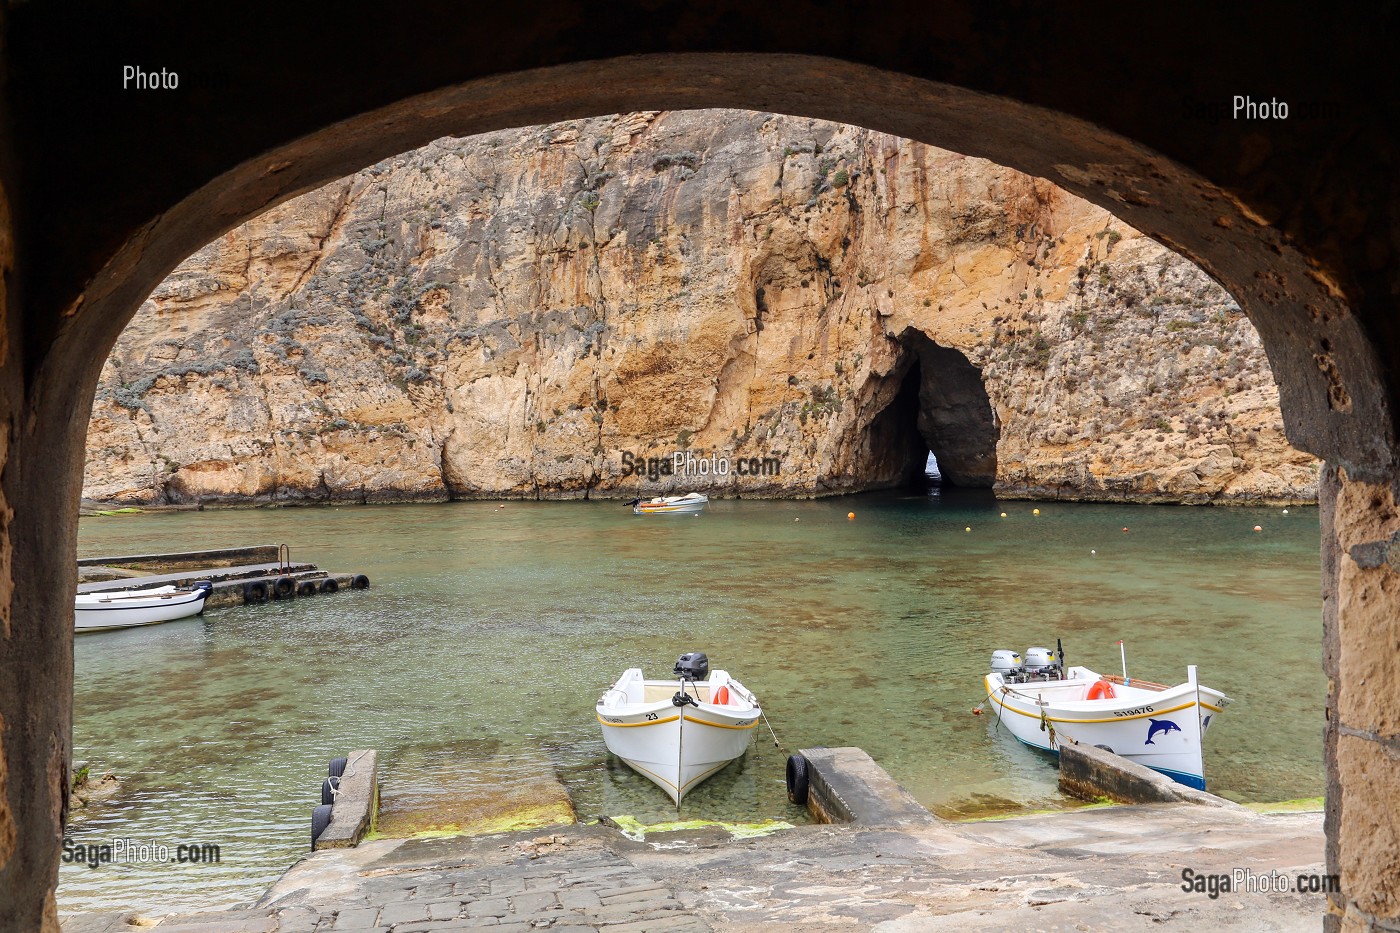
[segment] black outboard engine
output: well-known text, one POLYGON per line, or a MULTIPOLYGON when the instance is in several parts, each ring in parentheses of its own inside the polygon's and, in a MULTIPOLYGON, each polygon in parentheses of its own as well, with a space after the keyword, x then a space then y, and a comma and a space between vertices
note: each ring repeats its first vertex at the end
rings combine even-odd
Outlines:
POLYGON ((674 667, 673 672, 684 680, 693 681, 702 681, 708 677, 710 670, 708 658, 703 652, 689 652, 680 656, 674 667))

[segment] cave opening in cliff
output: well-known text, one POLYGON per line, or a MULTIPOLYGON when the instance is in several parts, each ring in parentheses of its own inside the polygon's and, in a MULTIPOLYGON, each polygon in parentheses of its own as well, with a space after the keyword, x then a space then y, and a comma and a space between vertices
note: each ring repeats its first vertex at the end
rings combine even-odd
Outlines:
POLYGON ((925 482, 925 468, 931 452, 918 429, 920 387, 922 380, 920 362, 915 358, 907 363, 902 376, 896 376, 898 387, 891 400, 871 422, 866 437, 868 473, 862 479, 865 484, 874 486, 903 487, 922 486, 925 482))
POLYGON ((876 421, 873 439, 887 443, 886 462, 900 462, 899 477, 904 485, 975 488, 992 488, 996 478, 998 424, 979 369, 959 350, 938 344, 919 330, 909 329, 899 339, 910 358, 896 397, 876 421))

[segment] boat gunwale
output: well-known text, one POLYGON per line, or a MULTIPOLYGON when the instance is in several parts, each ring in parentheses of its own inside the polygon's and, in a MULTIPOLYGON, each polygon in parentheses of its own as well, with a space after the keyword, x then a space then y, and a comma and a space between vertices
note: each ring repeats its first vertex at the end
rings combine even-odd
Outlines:
MULTIPOLYGON (((738 680, 726 675, 726 679, 722 681, 704 681, 696 682, 710 688, 727 687, 742 700, 750 705, 746 708, 695 699, 693 704, 696 708, 731 718, 747 718, 750 714, 755 720, 762 715, 762 708, 756 697, 738 680)), ((618 716, 633 716, 649 712, 661 712, 675 706, 671 698, 642 703, 624 702, 612 707, 604 706, 603 701, 609 694, 615 691, 626 696, 626 690, 617 686, 625 679, 625 674, 605 690, 595 706, 595 710, 600 719, 605 712, 618 716)), ((667 689, 674 687, 679 691, 682 682, 678 679, 672 680, 656 680, 643 678, 640 682, 644 690, 648 687, 667 689)))
POLYGON ((604 707, 601 702, 595 705, 595 715, 602 724, 609 726, 631 726, 652 725, 673 721, 683 715, 686 720, 698 722, 702 724, 727 728, 750 728, 755 727, 763 711, 756 705, 743 709, 703 702, 694 703, 696 710, 731 719, 753 720, 749 725, 730 725, 697 719, 679 712, 672 716, 637 722, 614 722, 604 718, 609 715, 618 718, 630 718, 651 713, 661 713, 669 709, 679 709, 669 700, 644 704, 626 704, 616 707, 604 707))
POLYGON ((598 721, 606 727, 629 728, 659 725, 674 722, 681 718, 679 714, 663 718, 659 718, 654 720, 645 720, 634 722, 615 722, 607 720, 603 717, 602 713, 595 711, 595 715, 598 721))
MULTIPOLYGON (((136 609, 181 605, 199 600, 207 599, 210 591, 202 590, 192 590, 154 596, 129 596, 116 598, 134 601, 139 599, 144 601, 161 600, 161 602, 152 602, 150 606, 133 604, 117 605, 88 605, 78 604, 75 599, 75 612, 104 611, 125 611, 136 609), (175 597, 190 594, 190 598, 175 602, 168 602, 175 597)), ((102 603, 112 603, 115 599, 102 599, 102 603)), ((84 598, 81 594, 78 599, 84 598)))
MULTIPOLYGON (((1223 693, 1199 684, 1183 683, 1162 691, 1152 691, 1150 700, 1119 696, 1111 699, 1047 701, 1043 705, 1027 693, 1017 689, 1020 685, 1009 685, 1000 681, 1000 674, 985 674, 984 682, 989 697, 1001 707, 1027 717, 1062 723, 1092 723, 1125 722, 1177 712, 1198 705, 1217 713, 1222 712, 1233 700, 1223 693), (1133 710, 1143 706, 1167 707, 1170 703, 1181 703, 1169 708, 1158 708, 1132 715, 1117 715, 1101 718, 1088 718, 1095 714, 1133 710), (1207 698, 1223 701, 1218 703, 1206 702, 1207 698), (998 682, 994 685, 992 677, 998 677, 998 682), (1062 716, 1049 715, 1052 711, 1062 716)), ((1051 682, 1056 688, 1084 683, 1079 678, 1071 681, 1051 682)))

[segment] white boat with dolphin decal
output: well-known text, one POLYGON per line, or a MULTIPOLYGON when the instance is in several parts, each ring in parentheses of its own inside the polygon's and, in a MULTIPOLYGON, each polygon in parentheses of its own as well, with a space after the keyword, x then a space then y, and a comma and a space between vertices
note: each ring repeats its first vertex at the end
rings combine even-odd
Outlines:
POLYGON ((686 793, 745 753, 762 712, 754 695, 722 669, 711 671, 705 654, 692 652, 682 655, 674 667, 675 680, 646 680, 640 668, 630 668, 597 700, 596 714, 608 750, 668 793, 678 807, 686 793))
POLYGON ((1062 649, 1028 648, 1025 657, 1007 649, 993 652, 991 672, 984 677, 988 700, 994 704, 998 722, 1024 744, 1055 754, 1064 740, 1100 747, 1157 771, 1186 786, 1205 790, 1202 741, 1215 719, 1232 703, 1229 697, 1198 682, 1196 665, 1187 666, 1187 681, 1173 686, 1099 673, 1082 666, 1065 667, 1062 649))

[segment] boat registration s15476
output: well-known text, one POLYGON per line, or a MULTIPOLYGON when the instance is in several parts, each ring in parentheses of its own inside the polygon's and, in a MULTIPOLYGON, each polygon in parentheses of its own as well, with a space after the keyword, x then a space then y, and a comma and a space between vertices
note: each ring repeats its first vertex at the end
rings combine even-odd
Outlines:
POLYGON ((1154 712, 1154 706, 1147 706, 1124 710, 1114 711, 1114 715, 1118 717, 1129 717, 1138 716, 1154 712))

